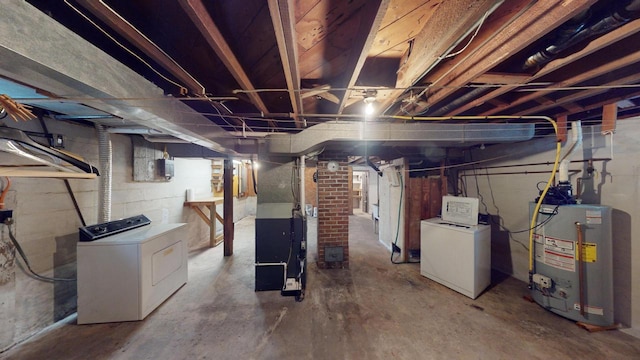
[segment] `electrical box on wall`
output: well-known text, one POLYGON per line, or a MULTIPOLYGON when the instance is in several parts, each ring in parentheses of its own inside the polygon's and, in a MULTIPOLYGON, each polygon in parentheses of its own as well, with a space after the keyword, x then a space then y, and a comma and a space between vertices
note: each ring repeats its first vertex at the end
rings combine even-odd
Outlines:
POLYGON ((169 159, 158 159, 156 168, 157 168, 158 175, 167 179, 171 179, 174 175, 174 161, 169 159))

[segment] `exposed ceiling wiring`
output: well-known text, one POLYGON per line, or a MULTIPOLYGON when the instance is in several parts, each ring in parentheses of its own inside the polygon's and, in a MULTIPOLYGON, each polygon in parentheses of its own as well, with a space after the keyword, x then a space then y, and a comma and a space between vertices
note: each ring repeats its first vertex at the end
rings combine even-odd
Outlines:
POLYGON ((64 0, 64 3, 68 6, 106 36, 121 48, 127 52, 138 60, 163 79, 168 82, 179 88, 181 94, 187 94, 187 89, 186 87, 167 77, 157 70, 140 56, 136 54, 131 50, 123 44, 116 39, 100 26, 81 11, 70 3, 68 0, 64 0))
POLYGON ((464 47, 457 51, 453 53, 448 54, 444 56, 439 57, 438 60, 441 60, 457 56, 466 50, 476 37, 479 31, 487 18, 491 12, 492 11, 487 11, 484 15, 481 20, 477 26, 475 31, 474 33, 469 40, 464 46, 464 47))
MULTIPOLYGON (((437 86, 433 85, 398 88, 393 87, 377 88, 377 91, 413 90, 436 89, 453 89, 476 88, 498 88, 502 87, 513 88, 521 88, 514 91, 526 92, 524 91, 563 91, 586 90, 636 88, 640 88, 640 84, 617 84, 595 85, 554 87, 548 82, 530 83, 488 84, 469 84, 461 86, 437 86), (531 88, 537 86, 545 86, 545 88, 531 88)), ((53 102, 68 101, 79 102, 96 100, 111 101, 157 101, 161 100, 200 101, 228 101, 239 100, 239 97, 229 96, 176 97, 172 96, 144 97, 79 97, 76 95, 71 95, 57 94, 58 98, 14 98, 15 101, 22 102, 53 102)), ((233 89, 233 93, 287 92, 290 90, 282 88, 263 88, 261 89, 245 90, 233 89)), ((331 91, 357 91, 363 89, 357 88, 332 88, 331 91)), ((297 92, 311 91, 313 89, 301 89, 297 92)))

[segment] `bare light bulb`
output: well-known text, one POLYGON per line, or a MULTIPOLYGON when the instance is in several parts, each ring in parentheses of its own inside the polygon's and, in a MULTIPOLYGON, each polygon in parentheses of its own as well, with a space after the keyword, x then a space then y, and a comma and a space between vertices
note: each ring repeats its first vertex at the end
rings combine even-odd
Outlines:
POLYGON ((372 102, 367 102, 365 106, 365 115, 372 115, 374 112, 374 108, 372 102))

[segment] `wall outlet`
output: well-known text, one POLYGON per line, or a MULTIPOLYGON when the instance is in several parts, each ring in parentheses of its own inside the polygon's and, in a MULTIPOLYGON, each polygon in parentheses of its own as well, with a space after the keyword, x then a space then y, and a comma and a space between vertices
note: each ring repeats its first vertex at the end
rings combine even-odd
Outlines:
POLYGON ((394 243, 392 243, 392 249, 393 253, 401 253, 401 248, 399 247, 394 243))

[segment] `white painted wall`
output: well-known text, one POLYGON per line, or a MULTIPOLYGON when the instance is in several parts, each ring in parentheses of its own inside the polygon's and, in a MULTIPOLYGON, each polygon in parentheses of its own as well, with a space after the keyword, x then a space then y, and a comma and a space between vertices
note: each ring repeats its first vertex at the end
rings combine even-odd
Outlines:
MULTIPOLYGON (((75 278, 76 248, 78 229, 82 225, 62 180, 13 178, 11 189, 6 200, 6 208, 14 210, 15 223, 12 228, 35 271, 47 276, 75 278)), ((191 250, 209 246, 209 228, 193 210, 184 206, 186 188, 193 188, 198 195, 210 196, 211 161, 206 159, 175 159, 175 176, 170 182, 133 182, 132 169, 132 144, 129 136, 112 134, 113 162, 112 220, 144 213, 155 223, 188 222, 188 245, 191 250)), ((17 267, 15 256, 11 251, 7 228, 3 224, 0 234, 0 334, 0 350, 27 338, 41 329, 74 312, 76 307, 76 286, 74 282, 53 284, 37 281, 28 277, 17 267)), ((66 150, 81 155, 96 166, 98 162, 98 149, 96 133, 93 127, 83 126, 47 119, 46 123, 50 132, 64 134, 66 142, 66 150)), ((97 223, 98 184, 97 180, 69 180, 87 224, 97 223)), ((255 214, 255 197, 235 201, 234 222, 249 214, 255 214)), ((38 121, 16 123, 5 119, 7 126, 33 131, 42 132, 38 121)), ((0 152, 0 164, 9 164, 22 162, 15 156, 0 152)))
MULTIPOLYGON (((382 169, 384 174, 382 177, 375 175, 378 179, 379 189, 379 228, 378 237, 380 242, 382 243, 391 251, 392 247, 391 244, 395 242, 397 233, 397 244, 401 249, 402 253, 393 258, 400 262, 404 255, 404 221, 400 221, 398 226, 398 218, 404 219, 404 203, 400 203, 401 196, 403 196, 402 187, 398 184, 393 185, 391 181, 391 173, 399 171, 402 175, 404 171, 404 166, 399 166, 397 169, 393 167, 385 167, 382 169), (400 213, 398 211, 400 205, 400 213)), ((407 180, 402 178, 402 184, 407 180)), ((398 163, 402 163, 402 159, 399 159, 398 163)))
MULTIPOLYGON (((616 320, 640 334, 640 160, 640 118, 618 121, 614 138, 613 159, 605 162, 599 161, 594 162, 597 173, 594 190, 585 195, 585 203, 600 203, 614 208, 614 266, 615 308, 616 320)), ((500 214, 506 227, 511 230, 529 229, 528 203, 536 198, 538 191, 535 185, 540 181, 546 181, 550 174, 495 175, 487 177, 484 170, 478 170, 476 176, 465 176, 468 196, 476 196, 476 182, 490 214, 500 214)), ((477 165, 481 167, 487 166, 523 164, 554 161, 555 145, 552 139, 540 139, 516 145, 498 146, 472 152, 474 160, 502 157, 501 160, 477 165)), ((493 267, 528 282, 528 253, 521 244, 528 244, 528 233, 513 234, 512 239, 508 240, 506 234, 493 232, 492 236, 493 248, 493 267)), ((607 158, 611 156, 611 143, 609 137, 602 136, 598 127, 584 127, 584 142, 571 159, 607 158)), ((493 169, 489 171, 524 171, 551 170, 551 164, 518 168, 493 169)), ((573 163, 569 168, 581 171, 570 178, 576 191, 576 177, 585 175, 583 163, 573 163)), ((481 203, 480 210, 484 213, 484 207, 481 203)))
POLYGON ((368 190, 370 209, 372 209, 374 204, 377 204, 379 200, 378 193, 378 188, 379 182, 380 177, 377 172, 372 169, 369 169, 369 176, 368 174, 369 184, 368 190))

